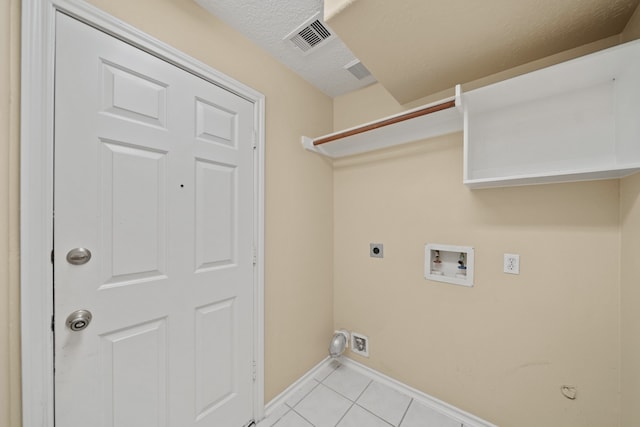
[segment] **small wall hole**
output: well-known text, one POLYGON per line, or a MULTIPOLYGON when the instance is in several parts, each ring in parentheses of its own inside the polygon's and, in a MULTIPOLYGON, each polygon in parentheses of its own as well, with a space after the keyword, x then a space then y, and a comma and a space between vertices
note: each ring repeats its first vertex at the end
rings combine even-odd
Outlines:
POLYGON ((380 243, 370 243, 370 257, 383 258, 383 245, 380 243))

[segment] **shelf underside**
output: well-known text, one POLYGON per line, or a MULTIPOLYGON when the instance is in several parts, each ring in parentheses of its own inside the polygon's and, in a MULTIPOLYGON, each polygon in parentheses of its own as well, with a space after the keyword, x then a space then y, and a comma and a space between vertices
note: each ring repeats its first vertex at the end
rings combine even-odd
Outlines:
POLYGON ((456 108, 453 98, 431 105, 358 127, 313 139, 303 137, 303 145, 308 149, 332 158, 337 158, 354 155, 452 133, 462 131, 463 127, 463 116, 460 110, 456 108))
POLYGON ((469 179, 465 180, 464 183, 468 188, 474 189, 529 185, 555 183, 563 183, 592 180, 619 179, 640 172, 640 164, 617 169, 613 167, 594 170, 590 170, 562 172, 551 172, 544 174, 516 175, 500 177, 501 178, 469 179))

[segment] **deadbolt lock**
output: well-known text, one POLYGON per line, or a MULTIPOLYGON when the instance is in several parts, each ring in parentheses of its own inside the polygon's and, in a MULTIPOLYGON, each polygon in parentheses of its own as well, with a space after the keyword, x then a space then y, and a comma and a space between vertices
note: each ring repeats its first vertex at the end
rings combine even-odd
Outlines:
POLYGON ((91 253, 88 249, 79 247, 81 248, 74 248, 68 252, 66 258, 69 263, 73 265, 82 265, 87 263, 91 258, 91 253))
POLYGON ((66 321, 66 325, 73 331, 81 331, 85 329, 90 323, 92 319, 92 315, 90 311, 86 310, 78 310, 73 312, 67 317, 66 321))

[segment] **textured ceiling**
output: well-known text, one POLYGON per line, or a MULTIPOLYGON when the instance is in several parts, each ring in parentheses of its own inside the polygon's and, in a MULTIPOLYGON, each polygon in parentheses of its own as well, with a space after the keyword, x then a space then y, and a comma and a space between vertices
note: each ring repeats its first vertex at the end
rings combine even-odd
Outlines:
POLYGON ((402 104, 451 88, 456 84, 469 82, 532 61, 620 33, 638 5, 640 0, 406 0, 399 1, 374 0, 328 0, 328 23, 384 87, 402 104))
POLYGON ((639 0, 193 0, 262 47, 276 58, 329 96, 337 96, 360 88, 377 81, 402 105, 451 88, 458 83, 463 84, 620 33, 639 4, 639 0), (284 38, 317 13, 324 17, 329 29, 338 36, 305 55, 284 38), (359 80, 343 68, 357 58, 372 72, 373 76, 359 80))
POLYGON ((318 12, 323 19, 324 11, 323 0, 194 0, 201 6, 243 34, 270 53, 270 54, 328 95, 333 97, 355 90, 375 82, 372 76, 359 80, 343 68, 357 59, 340 38, 334 38, 314 50, 304 54, 289 41, 283 39, 318 12))

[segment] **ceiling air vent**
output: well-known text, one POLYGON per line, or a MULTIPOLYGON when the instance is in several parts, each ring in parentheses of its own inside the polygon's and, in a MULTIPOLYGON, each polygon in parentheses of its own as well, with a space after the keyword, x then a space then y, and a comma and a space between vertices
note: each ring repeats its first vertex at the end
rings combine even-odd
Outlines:
POLYGON ((304 54, 308 53, 334 37, 332 33, 319 18, 319 13, 317 13, 312 17, 287 36, 285 39, 291 41, 295 47, 299 48, 304 54))
POLYGON ((370 76, 371 76, 371 72, 358 60, 356 59, 345 66, 344 68, 348 71, 359 80, 362 80, 370 76))

